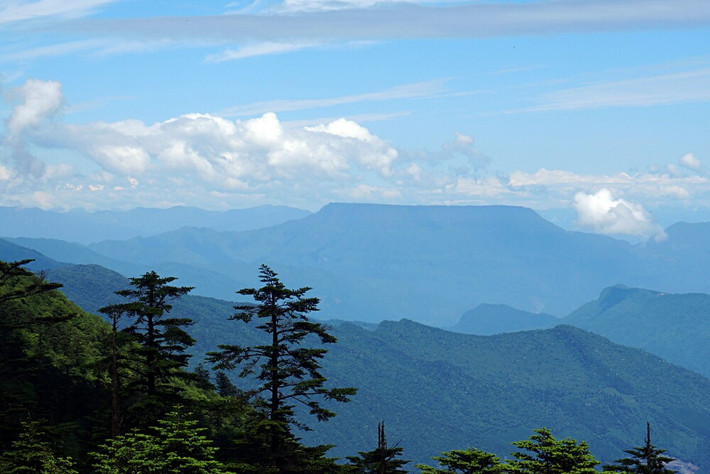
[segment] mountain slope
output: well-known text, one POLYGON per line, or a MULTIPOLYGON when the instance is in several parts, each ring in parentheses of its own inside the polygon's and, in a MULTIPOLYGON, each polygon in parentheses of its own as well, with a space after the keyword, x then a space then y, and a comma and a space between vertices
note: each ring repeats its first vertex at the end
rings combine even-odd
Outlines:
POLYGON ((598 299, 584 305, 562 320, 567 323, 602 335, 615 342, 632 347, 640 348, 664 358, 669 361, 694 370, 710 378, 710 294, 671 294, 643 289, 615 286, 602 291, 598 299))
POLYGON ((390 438, 405 447, 405 455, 419 461, 440 451, 474 446, 504 455, 511 452, 510 442, 528 437, 532 428, 548 426, 558 435, 588 440, 595 454, 606 462, 619 457, 627 447, 636 445, 647 420, 654 426, 655 441, 672 455, 698 464, 706 471, 710 466, 710 454, 704 448, 710 437, 710 380, 666 362, 645 352, 616 345, 603 338, 569 326, 562 326, 552 329, 484 337, 456 334, 407 321, 383 322, 374 333, 347 324, 337 328, 338 343, 331 348, 325 362, 326 374, 334 385, 353 385, 361 389, 349 405, 335 407, 339 415, 327 424, 321 424, 308 440, 355 446, 357 450, 372 446, 372 430, 378 421, 385 420, 390 438))
MULTIPOLYGON (((527 438, 532 428, 548 426, 560 437, 568 436, 588 440, 595 454, 607 462, 622 456, 624 449, 638 444, 647 420, 653 423, 656 443, 669 450, 669 454, 710 469, 710 455, 704 448, 710 441, 710 380, 662 360, 646 352, 617 345, 604 338, 570 326, 559 326, 553 329, 484 336, 458 334, 406 321, 382 323, 373 331, 345 322, 332 329, 339 342, 326 347, 329 351, 324 360, 324 373, 332 386, 358 386, 359 392, 352 402, 331 407, 339 415, 327 423, 316 424, 314 432, 302 434, 308 443, 333 443, 339 445, 334 454, 342 456, 373 447, 376 423, 385 419, 390 441, 405 447, 405 457, 424 462, 441 451, 474 446, 504 455, 511 453, 510 441, 527 438)), ((233 313, 232 303, 189 295, 174 305, 173 316, 192 318, 197 322, 189 329, 199 342, 194 348, 194 364, 219 344, 253 345, 263 342, 262 335, 254 327, 226 319, 233 313)), ((75 271, 96 275, 85 279, 87 284, 94 282, 83 294, 98 298, 109 289, 91 267, 75 267, 75 271)), ((80 282, 80 277, 68 275, 71 280, 80 282)), ((233 380, 244 388, 244 381, 233 380)))

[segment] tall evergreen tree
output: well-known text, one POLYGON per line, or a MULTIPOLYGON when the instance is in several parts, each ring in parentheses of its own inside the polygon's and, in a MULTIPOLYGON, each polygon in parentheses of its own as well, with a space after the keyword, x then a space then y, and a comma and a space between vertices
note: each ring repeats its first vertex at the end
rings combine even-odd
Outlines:
POLYGON ((598 472, 593 468, 600 463, 591 455, 587 443, 583 441, 579 442, 573 439, 567 438, 558 441, 547 427, 532 430, 536 433, 527 440, 518 441, 511 444, 528 452, 515 452, 511 454, 517 459, 508 461, 504 466, 506 472, 524 474, 594 474, 598 472))
POLYGON ((239 294, 253 297, 258 304, 245 304, 234 306, 237 312, 229 319, 249 323, 256 316, 261 323, 256 327, 268 335, 268 342, 262 345, 245 347, 234 345, 219 345, 220 351, 209 353, 209 359, 217 369, 233 369, 241 365, 240 377, 254 375, 261 384, 249 393, 264 414, 260 430, 268 435, 268 449, 271 460, 281 471, 285 470, 291 456, 288 452, 289 446, 293 446, 293 427, 309 429, 306 424, 296 419, 294 411, 294 403, 302 404, 321 422, 336 415, 321 405, 321 399, 345 402, 357 391, 353 388, 325 388, 326 378, 321 374, 319 362, 327 351, 322 348, 308 348, 303 345, 309 337, 315 337, 322 343, 336 343, 336 338, 329 334, 321 324, 309 320, 307 314, 318 309, 318 298, 304 296, 311 288, 288 289, 268 266, 262 265, 260 269, 260 281, 264 284, 260 289, 248 288, 240 290, 239 294))
POLYGON ((115 292, 121 296, 131 299, 130 302, 103 307, 100 311, 111 316, 114 321, 114 332, 116 327, 115 320, 124 314, 133 320, 123 331, 131 335, 136 344, 131 346, 128 357, 134 376, 127 382, 129 391, 128 410, 141 425, 153 422, 168 409, 181 400, 179 391, 174 382, 176 378, 196 378, 195 374, 182 370, 187 366, 190 355, 184 351, 196 342, 183 328, 192 324, 192 320, 185 318, 170 318, 166 316, 172 308, 171 303, 190 292, 193 287, 178 287, 169 285, 177 278, 173 277, 161 277, 153 270, 139 277, 129 279, 133 288, 115 292))
POLYGON ((654 446, 651 442, 651 434, 650 423, 647 421, 647 432, 644 446, 632 448, 624 451, 633 457, 628 458, 624 458, 616 460, 614 465, 604 465, 605 472, 637 473, 650 474, 671 474, 676 472, 665 468, 666 465, 675 459, 662 455, 665 451, 654 446))
POLYGON ((378 444, 375 450, 364 452, 359 452, 357 456, 348 456, 349 463, 346 467, 345 472, 356 474, 395 474, 409 472, 401 468, 410 461, 399 458, 404 448, 398 446, 392 447, 388 446, 385 433, 384 422, 378 423, 378 444))

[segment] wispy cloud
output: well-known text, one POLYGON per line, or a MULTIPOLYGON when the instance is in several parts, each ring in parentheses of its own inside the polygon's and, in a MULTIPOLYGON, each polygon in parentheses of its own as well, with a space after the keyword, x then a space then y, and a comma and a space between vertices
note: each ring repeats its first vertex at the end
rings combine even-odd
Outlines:
POLYGON ((710 102, 710 67, 706 67, 673 73, 613 81, 605 81, 554 91, 543 96, 538 100, 540 104, 524 110, 533 111, 557 110, 633 106, 646 106, 683 103, 688 102, 710 102))
POLYGON ((280 112, 309 109, 323 108, 354 103, 432 97, 445 93, 444 86, 446 79, 435 80, 401 85, 382 91, 328 98, 317 99, 283 100, 267 101, 231 107, 221 111, 220 115, 229 117, 248 116, 260 114, 267 112, 280 112))
POLYGON ((68 31, 110 35, 126 35, 180 39, 207 38, 231 41, 268 41, 281 42, 301 40, 325 40, 417 38, 473 38, 503 36, 531 35, 649 29, 695 28, 710 25, 710 2, 703 0, 586 0, 571 2, 554 1, 527 3, 507 3, 491 2, 460 5, 434 6, 408 3, 376 8, 350 8, 342 10, 309 11, 281 14, 274 12, 267 14, 239 14, 215 16, 124 19, 82 19, 64 23, 57 27, 68 31))
POLYGON ((37 0, 33 1, 21 0, 6 2, 5 6, 0 6, 0 24, 5 24, 22 21, 43 19, 56 17, 65 18, 75 18, 84 16, 93 12, 100 6, 115 2, 117 0, 74 0, 70 1, 54 0, 37 0))
POLYGON ((280 42, 265 42, 263 43, 251 44, 235 49, 228 49, 219 53, 207 56, 206 62, 216 63, 253 57, 266 55, 281 54, 321 46, 323 43, 313 42, 298 42, 294 43, 280 42))

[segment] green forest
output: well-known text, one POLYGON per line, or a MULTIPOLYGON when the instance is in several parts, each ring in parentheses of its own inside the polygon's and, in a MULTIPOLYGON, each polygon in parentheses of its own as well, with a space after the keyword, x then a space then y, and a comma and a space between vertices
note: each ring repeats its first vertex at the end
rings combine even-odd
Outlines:
POLYGON ((259 270, 260 288, 244 288, 237 292, 251 302, 236 304, 228 320, 234 341, 203 352, 192 350, 208 343, 198 321, 173 312, 173 305, 188 295, 193 288, 175 285, 175 279, 149 272, 129 280, 129 284, 95 314, 87 313, 57 290, 62 286, 26 269, 29 259, 0 263, 0 473, 386 473, 409 472, 438 473, 669 473, 665 465, 673 459, 653 443, 650 423, 639 437, 644 442, 629 447, 613 463, 602 464, 585 441, 559 436, 546 427, 531 426, 529 438, 510 441, 510 454, 503 459, 476 446, 433 453, 429 464, 409 462, 406 445, 387 442, 386 419, 373 426, 370 445, 337 446, 339 451, 352 453, 337 459, 329 454, 335 445, 304 443, 302 434, 316 431, 338 414, 347 414, 350 401, 358 397, 357 375, 337 386, 327 374, 326 354, 339 344, 329 327, 309 316, 318 309, 319 299, 309 295, 310 287, 288 289, 275 271, 263 264, 259 270), (246 326, 259 332, 257 337, 239 337, 246 326), (204 354, 201 361, 191 360, 195 353, 204 354))

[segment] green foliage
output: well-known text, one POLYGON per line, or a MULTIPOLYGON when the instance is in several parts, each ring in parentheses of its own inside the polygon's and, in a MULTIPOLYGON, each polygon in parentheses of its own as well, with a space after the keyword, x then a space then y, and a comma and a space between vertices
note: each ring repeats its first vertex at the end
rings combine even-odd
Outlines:
POLYGON ((11 278, 0 278, 0 294, 5 295, 0 304, 0 450, 7 449, 23 430, 22 423, 29 414, 33 419, 47 419, 47 438, 59 451, 59 455, 69 455, 78 458, 95 435, 102 436, 101 421, 104 395, 102 374, 95 365, 105 352, 100 342, 107 333, 107 328, 100 318, 83 312, 54 289, 57 285, 48 283, 17 265, 1 263, 3 275, 13 274, 11 278))
POLYGON ((387 444, 384 426, 384 421, 378 425, 378 443, 377 448, 371 451, 359 452, 357 456, 348 456, 349 463, 345 467, 345 472, 356 474, 391 474, 406 473, 407 471, 400 469, 410 461, 399 458, 404 448, 398 446, 390 447, 387 444))
POLYGON ((567 438, 557 441, 548 428, 543 427, 533 430, 536 434, 530 436, 528 440, 513 442, 515 446, 529 452, 520 451, 512 453, 516 460, 509 460, 504 467, 509 473, 530 474, 593 474, 597 472, 593 467, 600 463, 590 454, 588 445, 583 441, 578 443, 573 439, 567 438))
POLYGON ((95 460, 94 469, 99 474, 157 473, 218 474, 226 473, 225 467, 215 459, 216 449, 203 433, 207 429, 197 427, 197 422, 189 418, 191 414, 183 414, 181 406, 168 413, 165 418, 158 421, 158 425, 153 427, 150 433, 142 433, 135 430, 112 439, 97 452, 91 453, 95 460))
POLYGON ((133 288, 115 292, 121 296, 131 299, 130 302, 112 305, 101 308, 101 312, 111 316, 116 331, 116 320, 124 314, 133 320, 123 331, 132 336, 136 344, 130 345, 127 357, 132 368, 133 376, 127 382, 129 392, 126 412, 130 414, 133 425, 143 425, 152 423, 171 406, 182 401, 181 391, 173 381, 177 378, 197 380, 196 375, 180 370, 186 367, 190 356, 185 350, 194 344, 194 339, 182 328, 193 324, 189 318, 169 318, 164 316, 172 310, 172 301, 178 299, 191 291, 192 287, 177 287, 168 285, 177 278, 171 277, 161 277, 152 270, 137 278, 129 279, 133 288))
POLYGON ((320 422, 333 417, 335 413, 321 406, 320 399, 345 402, 357 391, 353 388, 325 388, 326 377, 321 375, 319 361, 327 351, 321 348, 309 348, 302 345, 310 337, 315 337, 322 343, 333 343, 337 340, 320 324, 309 320, 305 314, 317 310, 318 299, 303 296, 311 288, 287 289, 274 272, 266 264, 260 267, 260 279, 264 286, 259 289, 240 289, 239 294, 253 296, 258 305, 235 305, 237 313, 229 319, 249 323, 255 315, 263 321, 257 328, 269 336, 269 343, 255 346, 219 345, 220 351, 209 353, 209 359, 220 369, 232 369, 241 364, 240 377, 254 376, 261 384, 248 394, 265 413, 265 418, 256 422, 260 429, 267 433, 272 462, 283 469, 290 457, 289 448, 293 441, 292 426, 308 430, 307 426, 295 418, 294 404, 299 403, 308 407, 309 413, 316 416, 320 422))
POLYGON ((73 461, 68 457, 62 457, 55 455, 46 437, 46 433, 41 429, 38 421, 24 421, 22 425, 22 430, 19 435, 19 439, 12 442, 11 447, 0 456, 0 471, 7 474, 76 474, 73 461))
POLYGON ((651 443, 650 428, 650 423, 647 423, 647 433, 644 446, 632 448, 624 451, 633 457, 619 459, 614 462, 618 464, 604 466, 604 472, 638 473, 645 474, 671 474, 676 472, 665 468, 667 464, 675 459, 662 455, 666 450, 659 449, 651 443))
POLYGON ((10 262, 0 261, 0 304, 13 300, 25 298, 44 293, 61 287, 61 284, 47 282, 41 277, 37 277, 28 270, 22 267, 33 261, 32 259, 19 260, 21 261, 10 262))
POLYGON ((444 452, 441 456, 434 456, 432 459, 436 460, 441 468, 437 468, 422 464, 417 464, 416 467, 421 470, 422 474, 496 474, 504 472, 504 466, 500 463, 500 459, 495 455, 479 449, 474 448, 470 448, 465 450, 453 450, 448 452, 444 452))

